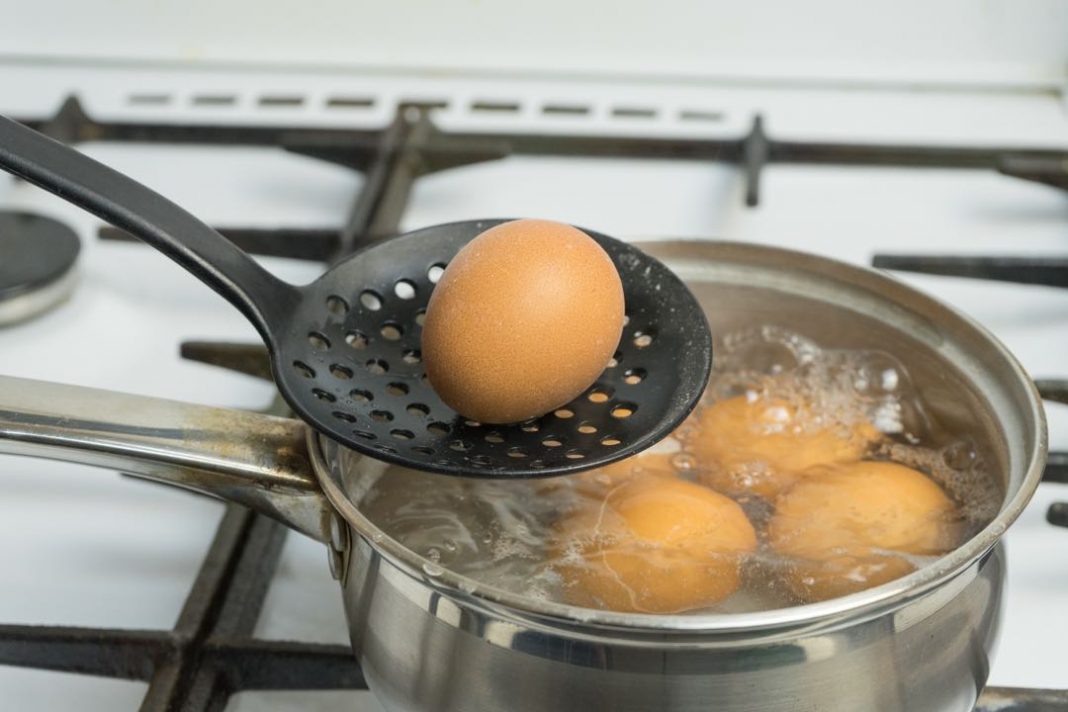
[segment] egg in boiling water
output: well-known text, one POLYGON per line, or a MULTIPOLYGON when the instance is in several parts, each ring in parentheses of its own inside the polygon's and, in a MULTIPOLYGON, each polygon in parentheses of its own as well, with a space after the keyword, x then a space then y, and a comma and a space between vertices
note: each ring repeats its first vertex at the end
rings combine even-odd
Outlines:
POLYGON ((736 495, 755 494, 771 499, 814 466, 855 461, 861 458, 871 443, 880 437, 879 432, 867 422, 848 424, 827 423, 814 428, 813 418, 824 414, 809 412, 807 405, 798 406, 779 398, 737 396, 708 405, 699 416, 697 432, 691 437, 691 447, 702 467, 702 481, 717 490, 736 495))
POLYGON ((815 469, 775 500, 775 513, 768 526, 767 539, 772 550, 790 559, 783 567, 783 580, 795 596, 804 601, 822 600, 863 590, 910 573, 915 567, 904 555, 936 555, 950 550, 957 538, 957 514, 955 505, 938 484, 917 470, 896 463, 867 461, 815 469))
POLYGON ((757 547, 756 533, 738 503, 705 487, 678 478, 653 475, 629 480, 609 491, 605 497, 590 498, 558 523, 557 541, 565 548, 557 553, 558 568, 566 581, 564 593, 571 604, 626 612, 667 613, 680 612, 714 604, 733 594, 741 584, 741 559, 757 547))

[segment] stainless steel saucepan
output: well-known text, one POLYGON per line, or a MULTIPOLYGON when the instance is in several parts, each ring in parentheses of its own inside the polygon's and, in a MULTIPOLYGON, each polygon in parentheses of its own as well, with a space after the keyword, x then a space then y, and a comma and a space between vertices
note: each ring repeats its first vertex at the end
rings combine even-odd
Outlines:
POLYGON ((1030 499, 1040 479, 1046 452, 1045 420, 1037 391, 1017 361, 981 327, 937 302, 873 271, 791 251, 727 243, 667 242, 642 245, 682 277, 702 303, 715 334, 755 324, 780 324, 830 347, 887 350, 902 362, 929 406, 927 416, 944 427, 976 433, 999 478, 1005 495, 997 519, 958 549, 909 576, 854 595, 820 603, 756 613, 703 615, 642 615, 593 611, 528 599, 426 567, 427 562, 390 539, 361 513, 361 498, 389 466, 314 435, 299 421, 11 378, 0 378, 0 451, 95 464, 165 480, 248 505, 326 543, 333 572, 341 582, 353 646, 371 688, 387 709, 471 712, 600 710, 921 711, 971 710, 986 680, 1000 617, 1005 558, 999 540, 1030 499))

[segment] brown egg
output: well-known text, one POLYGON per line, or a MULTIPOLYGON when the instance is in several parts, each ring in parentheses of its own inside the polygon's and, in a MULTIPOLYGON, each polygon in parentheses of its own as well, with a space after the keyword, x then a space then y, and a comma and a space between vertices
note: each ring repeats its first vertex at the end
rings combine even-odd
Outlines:
POLYGON ((565 581, 565 594, 569 602, 582 606, 626 612, 674 613, 711 605, 733 594, 740 585, 740 558, 756 548, 756 535, 744 512, 733 500, 694 483, 671 477, 650 476, 632 480, 610 490, 604 499, 591 501, 558 523, 558 567, 565 581))
POLYGON ((718 402, 708 407, 700 414, 698 431, 691 439, 689 447, 696 456, 703 471, 701 480, 717 490, 733 494, 755 493, 766 498, 773 498, 799 478, 804 470, 819 465, 849 462, 861 459, 870 444, 880 436, 879 432, 867 422, 850 427, 832 426, 821 429, 805 429, 799 424, 812 415, 783 400, 739 396, 718 402))
POLYGON ((623 327, 624 299, 620 277, 607 253, 590 237, 572 226, 543 220, 518 220, 493 227, 472 240, 449 263, 429 300, 422 337, 422 354, 430 383, 445 403, 466 417, 484 423, 511 423, 542 415, 570 401, 592 385, 605 368, 618 345, 623 327))
POLYGON ((781 572, 785 583, 796 596, 805 601, 822 600, 862 590, 894 579, 913 571, 913 565, 893 552, 918 555, 942 554, 956 545, 956 507, 942 489, 925 474, 894 462, 864 462, 815 469, 775 501, 776 511, 768 526, 768 543, 776 552, 792 560, 781 572))

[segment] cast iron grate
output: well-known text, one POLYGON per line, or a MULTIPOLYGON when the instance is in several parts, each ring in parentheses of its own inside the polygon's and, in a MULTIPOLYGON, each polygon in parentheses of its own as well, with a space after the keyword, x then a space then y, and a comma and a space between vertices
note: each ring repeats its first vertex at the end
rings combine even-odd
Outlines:
MULTIPOLYGON (((63 141, 127 141, 277 146, 361 170, 367 177, 344 226, 336 230, 222 228, 222 232, 251 253, 329 262, 372 240, 396 233, 415 179, 430 172, 516 154, 678 159, 735 162, 745 166, 747 205, 758 204, 760 171, 770 162, 931 167, 987 168, 1064 188, 1068 187, 1068 153, 1052 150, 989 149, 796 143, 769 140, 758 116, 748 136, 736 140, 662 139, 519 134, 511 135, 443 134, 430 121, 433 106, 402 106, 391 126, 376 132, 323 129, 162 124, 101 123, 89 118, 72 96, 54 118, 25 122, 63 141)), ((172 630, 141 630, 0 624, 0 664, 144 681, 150 684, 141 708, 145 712, 219 712, 234 693, 245 690, 289 690, 366 689, 364 678, 347 646, 256 639, 252 637, 287 534, 285 527, 236 505, 228 506, 176 624, 172 630)), ((259 345, 190 342, 182 345, 183 357, 270 379, 265 350, 259 345)), ((976 712, 1050 712, 1068 708, 1068 691, 988 687, 981 698, 976 712)), ((1052 453, 1047 481, 1068 482, 1068 453, 1052 453)), ((1068 400, 1068 382, 1046 382, 1043 395, 1052 400, 1068 400)), ((1050 520, 1068 526, 1068 505, 1055 505, 1050 520)), ((102 235, 122 240, 123 234, 104 227, 102 235)), ((1022 270, 1013 281, 1030 281, 1022 270)))

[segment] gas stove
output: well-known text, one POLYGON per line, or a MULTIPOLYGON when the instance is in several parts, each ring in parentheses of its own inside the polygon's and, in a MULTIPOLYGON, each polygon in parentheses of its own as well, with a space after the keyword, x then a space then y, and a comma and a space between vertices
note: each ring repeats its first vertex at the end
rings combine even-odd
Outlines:
MULTIPOLYGON (((698 238, 781 245, 858 263, 913 270, 898 277, 975 317, 1002 339, 1041 383, 1049 402, 1068 400, 1062 354, 1068 346, 1068 297, 1064 239, 1068 120, 1056 95, 1046 92, 812 86, 787 89, 743 83, 613 81, 288 71, 220 66, 209 72, 117 62, 0 62, 0 109, 146 183, 211 223, 287 281, 309 281, 330 261, 378 238, 421 226, 474 217, 537 216, 583 225, 626 239, 698 238)), ((320 545, 236 506, 73 464, 4 457, 0 464, 7 486, 0 507, 0 688, 12 708, 110 710, 378 709, 350 653, 341 605, 320 545)), ((49 266, 0 290, 15 307, 0 334, 0 373, 219 405, 284 413, 268 380, 255 332, 229 305, 156 252, 26 184, 0 179, 0 248, 47 224, 64 246, 41 256, 49 266)), ((1068 591, 1068 564, 1062 487, 1045 483, 1007 537, 1009 568, 1004 625, 982 710, 1046 710, 1068 706, 1058 644, 1068 635, 1068 619, 1055 615, 1068 591)), ((1049 409, 1052 482, 1068 478, 1068 410, 1053 404, 1049 409)))

